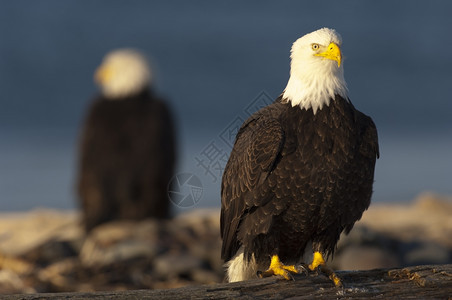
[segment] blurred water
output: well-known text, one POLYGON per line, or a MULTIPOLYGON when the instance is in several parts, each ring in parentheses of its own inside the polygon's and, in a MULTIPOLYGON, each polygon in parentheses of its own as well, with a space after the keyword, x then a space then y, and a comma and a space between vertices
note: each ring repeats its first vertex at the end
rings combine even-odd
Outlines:
POLYGON ((448 50, 452 45, 452 2, 444 1, 361 1, 283 2, 249 1, 245 2, 179 1, 27 1, 0 1, 0 210, 23 210, 39 206, 62 208, 76 208, 73 190, 76 169, 77 137, 87 105, 96 91, 92 81, 92 73, 105 53, 117 47, 137 47, 152 57, 159 92, 167 96, 177 118, 180 142, 178 171, 195 173, 203 181, 204 195, 198 207, 219 206, 219 181, 198 165, 203 152, 212 142, 225 154, 231 149, 221 141, 221 134, 236 117, 244 115, 244 108, 263 91, 274 99, 283 90, 288 79, 290 46, 295 39, 308 32, 324 26, 335 28, 342 34, 344 42, 345 70, 351 98, 356 107, 372 116, 379 130, 381 158, 377 163, 374 201, 408 201, 424 190, 452 194, 452 117, 452 58, 448 50))

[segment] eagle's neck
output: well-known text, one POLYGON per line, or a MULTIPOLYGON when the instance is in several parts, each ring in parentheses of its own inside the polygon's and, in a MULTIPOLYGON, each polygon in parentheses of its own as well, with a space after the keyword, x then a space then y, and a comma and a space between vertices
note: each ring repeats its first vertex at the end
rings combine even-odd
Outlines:
POLYGON ((296 65, 292 61, 291 70, 291 75, 282 97, 293 106, 300 106, 301 109, 307 109, 312 108, 314 114, 319 110, 330 104, 331 99, 334 99, 336 94, 348 100, 348 92, 345 80, 342 66, 338 69, 337 64, 331 63, 321 63, 325 61, 320 61, 320 63, 311 64, 309 67, 296 65))

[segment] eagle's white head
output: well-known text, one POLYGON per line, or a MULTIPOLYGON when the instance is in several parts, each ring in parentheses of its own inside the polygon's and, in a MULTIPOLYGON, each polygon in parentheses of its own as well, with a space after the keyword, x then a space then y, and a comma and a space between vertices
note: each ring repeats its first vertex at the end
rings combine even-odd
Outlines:
POLYGON ((110 99, 119 99, 139 93, 149 85, 151 80, 151 72, 147 60, 144 55, 136 50, 130 49, 120 49, 110 52, 105 56, 101 65, 96 71, 94 78, 101 88, 103 95, 110 99))
POLYGON ((340 48, 342 43, 341 36, 334 29, 324 28, 305 35, 294 42, 291 51, 291 65, 290 78, 282 96, 287 100, 291 102, 292 106, 298 105, 302 108, 306 109, 312 108, 314 114, 325 105, 329 105, 330 101, 337 94, 348 100, 347 87, 344 77, 344 73, 340 48))

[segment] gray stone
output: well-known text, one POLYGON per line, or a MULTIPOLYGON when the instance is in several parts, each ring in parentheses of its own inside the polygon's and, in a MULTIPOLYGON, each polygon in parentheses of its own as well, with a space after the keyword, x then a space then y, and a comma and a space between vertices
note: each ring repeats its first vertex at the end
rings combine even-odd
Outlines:
POLYGON ((348 247, 342 251, 342 253, 337 257, 335 261, 337 265, 337 269, 344 270, 367 270, 379 268, 385 268, 396 267, 400 265, 396 255, 385 250, 374 247, 368 246, 356 246, 352 247, 348 247))
POLYGON ((191 279, 196 282, 202 284, 212 284, 217 283, 222 281, 222 276, 219 276, 217 273, 210 271, 202 269, 193 269, 191 272, 191 279))
POLYGON ((451 259, 451 255, 450 250, 443 246, 435 243, 422 243, 417 247, 406 253, 405 258, 405 264, 408 265, 431 264, 445 264, 450 263, 451 259))
POLYGON ((4 269, 0 269, 0 294, 4 294, 25 293, 36 293, 35 289, 26 285, 20 276, 11 270, 4 269))
POLYGON ((159 257, 154 262, 154 271, 161 276, 168 277, 172 278, 181 275, 185 275, 190 274, 193 270, 202 268, 203 264, 202 260, 194 256, 189 255, 185 253, 176 253, 172 254, 166 254, 159 257))
POLYGON ((79 216, 76 212, 71 212, 51 210, 38 210, 22 213, 0 214, 0 252, 6 255, 13 255, 18 256, 26 253, 44 244, 50 240, 57 240, 70 241, 77 240, 83 237, 83 232, 79 224, 79 216))
POLYGON ((88 267, 99 266, 103 266, 136 258, 153 258, 160 250, 158 227, 155 221, 149 220, 140 222, 128 221, 121 221, 104 224, 94 229, 87 238, 80 252, 79 256, 82 264, 88 267))

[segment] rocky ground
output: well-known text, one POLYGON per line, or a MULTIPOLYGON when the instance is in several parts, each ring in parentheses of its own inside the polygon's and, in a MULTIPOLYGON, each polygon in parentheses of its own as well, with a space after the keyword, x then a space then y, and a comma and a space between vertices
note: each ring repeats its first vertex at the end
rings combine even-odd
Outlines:
MULTIPOLYGON (((160 222, 149 220, 137 222, 129 221, 114 222, 100 226, 86 236, 82 230, 78 213, 47 210, 37 210, 25 213, 0 214, 0 293, 21 293, 171 288, 189 285, 222 282, 224 272, 220 258, 221 240, 219 234, 219 210, 194 210, 178 216, 170 221, 160 222)), ((348 270, 404 266, 424 264, 439 264, 452 263, 452 199, 430 194, 424 194, 410 204, 390 204, 372 205, 349 235, 341 238, 335 257, 329 264, 337 269, 348 270)))

